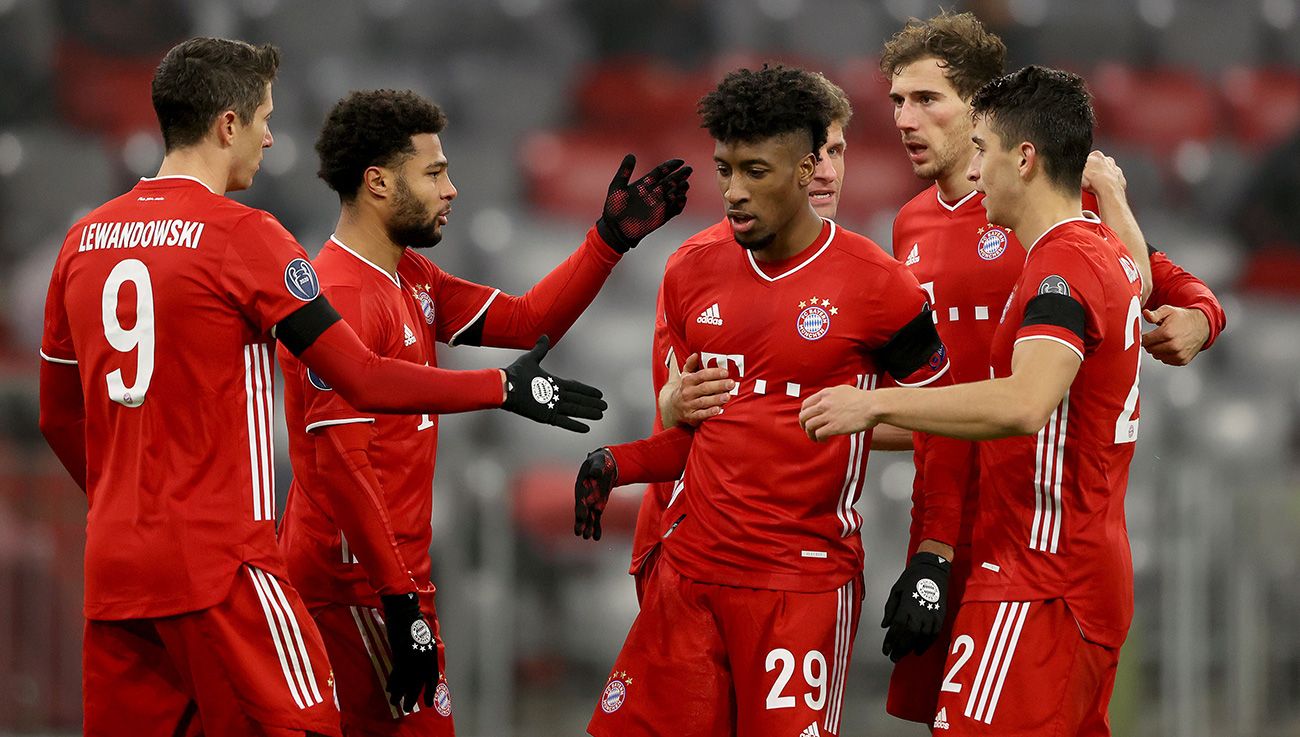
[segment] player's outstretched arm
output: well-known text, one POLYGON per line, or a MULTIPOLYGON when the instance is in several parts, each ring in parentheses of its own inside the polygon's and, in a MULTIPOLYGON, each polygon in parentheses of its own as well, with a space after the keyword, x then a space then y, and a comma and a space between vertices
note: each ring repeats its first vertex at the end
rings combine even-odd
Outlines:
POLYGON ((686 428, 674 427, 654 434, 647 438, 629 443, 600 448, 590 453, 580 468, 575 483, 575 535, 600 540, 600 518, 606 506, 610 492, 616 486, 638 483, 671 482, 683 476, 694 433, 686 428))
POLYGON ((363 412, 446 414, 499 407, 533 420, 584 433, 588 428, 573 418, 600 420, 606 405, 599 390, 579 382, 553 376, 539 366, 550 345, 544 335, 533 349, 504 370, 452 371, 381 357, 365 346, 324 297, 318 297, 276 325, 276 336, 283 344, 354 407, 363 412))
POLYGON ((600 218, 577 250, 522 296, 498 294, 483 315, 458 334, 454 342, 460 344, 523 348, 529 347, 542 335, 548 335, 556 344, 594 299, 621 256, 684 209, 691 168, 678 159, 666 161, 634 182, 628 182, 635 166, 635 157, 628 154, 611 182, 600 218))
POLYGON ((85 413, 83 393, 77 365, 41 360, 39 385, 40 430, 57 457, 81 489, 86 491, 87 467, 85 437, 85 413))
POLYGON ((1148 246, 1154 284, 1152 293, 1145 303, 1144 318, 1158 326, 1142 336, 1143 348, 1155 358, 1169 365, 1187 365, 1197 355, 1211 346, 1226 325, 1226 315, 1216 296, 1203 281, 1179 267, 1164 253, 1148 246))
POLYGON ((1142 280, 1142 300, 1146 300, 1153 288, 1152 270, 1146 245, 1146 241, 1126 198, 1126 180, 1121 169, 1112 158, 1099 151, 1094 151, 1089 154, 1084 170, 1082 183, 1083 189, 1096 195, 1099 207, 1098 214, 1104 223, 1120 237, 1138 269, 1142 280))

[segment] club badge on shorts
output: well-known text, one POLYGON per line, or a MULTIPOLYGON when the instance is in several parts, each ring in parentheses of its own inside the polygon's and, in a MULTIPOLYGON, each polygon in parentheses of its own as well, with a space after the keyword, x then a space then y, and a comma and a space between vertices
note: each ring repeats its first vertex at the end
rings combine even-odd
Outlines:
POLYGON ((440 680, 435 690, 434 699, 434 706, 436 710, 441 716, 446 717, 450 716, 452 712, 450 690, 445 680, 440 680))
POLYGON ((601 698, 600 707, 604 713, 611 714, 618 710, 623 704, 627 698, 628 688, 633 682, 633 678, 628 676, 626 672, 616 672, 611 674, 601 698))
POLYGON ((796 329, 799 335, 805 339, 811 341, 819 340, 828 333, 831 321, 831 317, 838 314, 838 308, 832 305, 829 299, 819 298, 815 296, 807 300, 802 300, 797 304, 800 311, 796 323, 796 329))

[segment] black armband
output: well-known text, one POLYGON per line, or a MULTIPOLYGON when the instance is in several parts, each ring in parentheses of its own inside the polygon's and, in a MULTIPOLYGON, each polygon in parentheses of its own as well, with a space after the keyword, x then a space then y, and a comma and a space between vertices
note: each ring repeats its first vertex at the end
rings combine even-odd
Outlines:
POLYGON ((1084 307, 1075 298, 1056 293, 1044 293, 1031 298, 1026 305, 1022 326, 1041 325, 1045 324, 1063 328, 1075 333, 1081 341, 1085 340, 1086 319, 1084 307))
POLYGON ((486 318, 488 310, 485 309, 472 323, 465 327, 455 335, 449 343, 449 345, 456 346, 462 345, 475 346, 481 346, 486 318))
POLYGON ((1157 253, 1162 252, 1158 249, 1149 242, 1146 242, 1147 251, 1149 255, 1153 255, 1157 253))
POLYGON ((927 364, 933 355, 944 346, 935 326, 932 312, 927 305, 920 313, 900 329, 877 353, 883 368, 897 380, 905 379, 927 364))
POLYGON ((293 355, 298 356, 313 344, 316 339, 327 329, 342 318, 324 296, 319 296, 281 320, 275 327, 274 335, 293 355))

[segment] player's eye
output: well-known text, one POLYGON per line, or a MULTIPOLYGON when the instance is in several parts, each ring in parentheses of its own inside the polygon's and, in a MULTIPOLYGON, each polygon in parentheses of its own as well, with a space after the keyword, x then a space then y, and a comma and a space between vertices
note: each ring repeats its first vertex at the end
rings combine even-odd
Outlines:
POLYGON ((716 171, 718 175, 723 176, 729 176, 730 172, 729 167, 720 164, 716 166, 716 171))

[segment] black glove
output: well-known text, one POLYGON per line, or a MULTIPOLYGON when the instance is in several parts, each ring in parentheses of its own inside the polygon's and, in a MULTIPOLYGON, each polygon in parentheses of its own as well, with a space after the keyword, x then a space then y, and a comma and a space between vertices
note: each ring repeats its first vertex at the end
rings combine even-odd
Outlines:
POLYGON ((592 420, 600 420, 607 406, 599 390, 579 382, 553 376, 540 367, 540 363, 550 349, 548 336, 541 336, 533 348, 505 369, 506 379, 506 398, 501 408, 541 423, 554 425, 576 432, 589 432, 588 426, 574 420, 574 417, 592 420))
POLYGON ((604 447, 590 453, 580 467, 575 484, 575 516, 574 533, 586 539, 600 540, 601 535, 600 518, 608 500, 611 489, 617 482, 617 468, 613 455, 604 447))
POLYGON ((922 654, 936 640, 947 613, 946 600, 951 563, 937 554, 922 551, 912 557, 907 567, 892 588, 886 603, 881 628, 889 628, 882 645, 882 652, 895 663, 911 652, 922 654))
POLYGON ((619 253, 624 253, 633 248, 646 236, 683 211, 689 186, 688 178, 693 169, 680 159, 671 159, 629 185, 629 180, 635 166, 635 156, 628 153, 610 184, 601 217, 596 224, 599 234, 604 241, 619 253))
POLYGON ((433 706, 439 675, 437 646, 432 629, 421 613, 417 593, 381 596, 386 631, 392 654, 392 669, 386 686, 390 704, 408 713, 416 708, 422 692, 424 706, 433 706))

